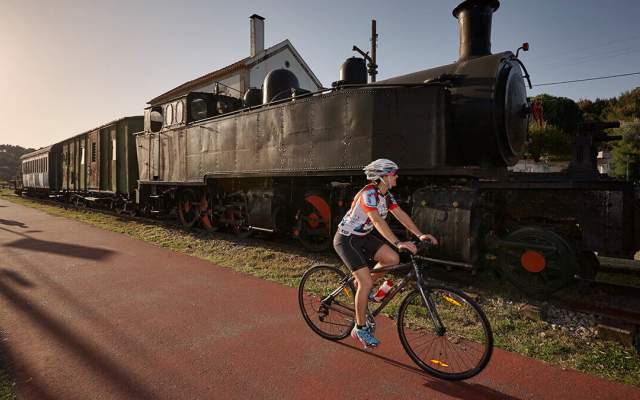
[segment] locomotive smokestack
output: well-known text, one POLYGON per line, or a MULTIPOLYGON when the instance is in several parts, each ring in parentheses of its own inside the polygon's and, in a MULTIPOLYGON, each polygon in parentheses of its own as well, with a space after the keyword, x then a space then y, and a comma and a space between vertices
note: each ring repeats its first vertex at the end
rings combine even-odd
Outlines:
POLYGON ((458 19, 460 36, 459 61, 464 61, 474 57, 483 56, 491 54, 491 32, 492 14, 498 9, 500 4, 499 0, 466 0, 453 10, 453 16, 458 19))

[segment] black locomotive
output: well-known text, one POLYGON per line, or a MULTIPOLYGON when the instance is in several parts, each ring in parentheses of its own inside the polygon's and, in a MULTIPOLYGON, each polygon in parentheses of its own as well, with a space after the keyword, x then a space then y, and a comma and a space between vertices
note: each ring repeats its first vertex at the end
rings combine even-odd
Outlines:
MULTIPOLYGON (((530 292, 549 293, 565 285, 576 275, 591 277, 599 265, 596 254, 630 258, 639 247, 637 206, 631 185, 600 176, 595 169, 593 151, 599 132, 607 126, 585 125, 571 170, 557 174, 510 174, 507 169, 521 158, 526 146, 530 108, 524 84, 529 75, 518 57, 510 51, 491 54, 491 17, 500 5, 498 0, 466 0, 452 11, 460 26, 460 57, 456 63, 368 84, 364 59, 347 59, 333 88, 312 93, 299 89, 297 79, 289 70, 276 70, 267 75, 262 90, 250 89, 242 100, 213 93, 192 93, 169 101, 172 107, 154 106, 145 110, 143 131, 135 135, 137 161, 138 186, 121 200, 134 199, 141 213, 164 213, 176 210, 181 223, 188 228, 198 223, 207 229, 228 228, 242 236, 257 231, 293 235, 310 249, 327 249, 337 224, 349 207, 352 196, 364 183, 362 167, 377 158, 391 158, 401 166, 401 187, 394 193, 424 232, 432 232, 440 239, 439 262, 473 269, 487 261, 496 264, 514 284, 530 292)), ((85 196, 97 197, 85 187, 85 196)))

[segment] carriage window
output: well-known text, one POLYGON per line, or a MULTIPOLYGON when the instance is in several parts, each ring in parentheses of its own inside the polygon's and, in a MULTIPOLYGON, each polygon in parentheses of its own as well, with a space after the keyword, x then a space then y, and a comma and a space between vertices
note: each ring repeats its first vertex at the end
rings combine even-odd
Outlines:
POLYGON ((184 118, 184 102, 182 101, 178 101, 176 107, 176 124, 177 122, 179 124, 183 122, 184 118))
POLYGON ((171 125, 173 122, 173 107, 171 104, 167 104, 165 110, 165 125, 171 125))
POLYGON ((91 156, 91 161, 94 162, 96 161, 97 155, 97 143, 95 142, 92 143, 91 156))

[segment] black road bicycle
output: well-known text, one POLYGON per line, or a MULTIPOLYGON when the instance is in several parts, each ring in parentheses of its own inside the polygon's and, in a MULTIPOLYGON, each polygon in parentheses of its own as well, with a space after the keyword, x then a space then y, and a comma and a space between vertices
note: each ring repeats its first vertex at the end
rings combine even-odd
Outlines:
MULTIPOLYGON (((428 283, 423 270, 429 263, 418 263, 412 254, 409 262, 377 269, 376 272, 391 273, 407 273, 372 311, 370 302, 367 312, 367 324, 375 331, 375 318, 391 301, 396 295, 413 282, 416 287, 408 293, 400 305, 397 318, 397 329, 403 347, 414 362, 427 373, 446 380, 461 380, 470 378, 481 372, 490 360, 493 348, 493 334, 488 320, 479 305, 470 297, 459 289, 428 283)), ((312 330, 325 339, 340 340, 348 337, 355 323, 355 297, 354 277, 331 265, 316 265, 304 272, 299 286, 298 297, 300 309, 305 320, 312 330)), ((428 242, 415 243, 419 251, 429 246, 428 242)))

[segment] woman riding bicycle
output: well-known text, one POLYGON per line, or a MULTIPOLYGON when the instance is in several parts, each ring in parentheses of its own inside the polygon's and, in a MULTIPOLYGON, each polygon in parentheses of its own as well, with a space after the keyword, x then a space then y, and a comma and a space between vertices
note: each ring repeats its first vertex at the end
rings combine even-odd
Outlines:
POLYGON ((366 324, 366 313, 369 294, 379 274, 369 272, 368 261, 372 259, 377 262, 373 269, 399 264, 399 254, 383 241, 371 233, 374 227, 382 236, 398 250, 405 249, 415 254, 417 250, 413 243, 400 241, 389 227, 385 220, 389 211, 405 227, 422 241, 428 240, 437 245, 437 239, 429 234, 422 233, 411 219, 399 206, 389 190, 396 186, 398 165, 387 159, 379 159, 372 162, 363 169, 369 183, 356 194, 350 209, 339 224, 334 240, 334 248, 344 263, 350 268, 357 283, 355 300, 356 324, 350 335, 367 347, 376 347, 381 343, 374 337, 366 324))

